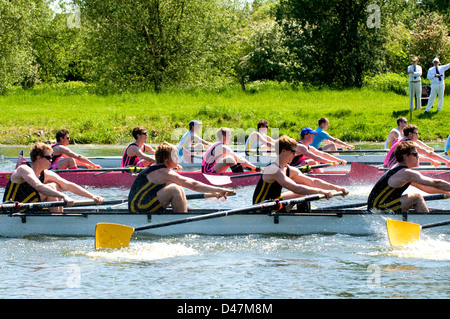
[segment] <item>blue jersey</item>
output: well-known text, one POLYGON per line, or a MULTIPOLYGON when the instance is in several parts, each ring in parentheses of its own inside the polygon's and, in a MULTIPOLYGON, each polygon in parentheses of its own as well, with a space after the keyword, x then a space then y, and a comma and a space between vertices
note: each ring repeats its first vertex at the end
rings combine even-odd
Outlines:
POLYGON ((319 127, 315 130, 319 133, 315 135, 313 141, 310 145, 316 148, 318 150, 323 140, 326 140, 330 138, 331 136, 319 127))
POLYGON ((445 145, 445 154, 450 155, 450 136, 449 134, 447 141, 445 145))

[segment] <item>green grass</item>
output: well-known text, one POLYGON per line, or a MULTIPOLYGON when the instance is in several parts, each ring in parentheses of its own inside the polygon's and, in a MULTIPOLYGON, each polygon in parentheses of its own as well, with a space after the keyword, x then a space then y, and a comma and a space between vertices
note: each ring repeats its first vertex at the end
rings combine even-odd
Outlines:
MULTIPOLYGON (((296 90, 287 85, 268 83, 256 83, 247 86, 247 92, 242 92, 238 86, 215 91, 199 90, 185 91, 174 89, 161 93, 143 92, 112 94, 102 94, 81 83, 67 83, 57 86, 39 86, 30 90, 15 89, 0 96, 0 144, 31 144, 37 141, 45 141, 54 140, 54 133, 61 128, 68 128, 73 142, 80 144, 122 144, 131 141, 130 130, 137 125, 147 127, 150 142, 157 143, 162 141, 177 142, 179 137, 185 130, 190 120, 197 119, 203 121, 203 133, 211 140, 217 128, 224 126, 234 129, 239 141, 255 128, 257 120, 268 119, 271 128, 277 128, 280 134, 286 134, 298 139, 300 131, 305 125, 316 129, 318 117, 327 117, 330 121, 330 134, 343 140, 351 142, 382 142, 392 127, 396 126, 396 118, 402 116, 409 117, 407 96, 365 88, 344 90, 312 89, 303 88, 296 90)), ((414 112, 412 123, 418 125, 422 140, 434 140, 446 138, 450 133, 449 117, 450 113, 450 100, 447 95, 444 100, 444 111, 435 114, 435 107, 430 117, 424 116, 423 110, 414 112)))

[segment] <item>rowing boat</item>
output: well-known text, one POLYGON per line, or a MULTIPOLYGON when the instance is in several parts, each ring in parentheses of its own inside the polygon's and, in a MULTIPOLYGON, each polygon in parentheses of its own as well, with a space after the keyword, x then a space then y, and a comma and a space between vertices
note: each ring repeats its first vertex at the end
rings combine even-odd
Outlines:
MULTIPOLYGON (((162 235, 200 234, 215 235, 260 234, 285 234, 294 235, 317 234, 330 234, 337 233, 355 235, 367 235, 385 233, 385 219, 402 220, 406 217, 407 221, 419 224, 438 222, 450 218, 450 211, 434 210, 428 214, 411 212, 407 214, 371 214, 364 210, 356 209, 317 209, 307 213, 294 210, 289 213, 245 213, 214 219, 207 219, 195 222, 145 230, 136 234, 143 235, 162 235)), ((156 223, 162 223, 184 218, 196 216, 213 212, 212 210, 204 210, 192 209, 185 213, 175 213, 171 212, 147 214, 131 213, 123 209, 103 210, 99 208, 66 208, 64 213, 33 212, 19 213, 0 213, 0 236, 7 237, 20 237, 34 235, 94 236, 97 223, 113 223, 137 226, 156 223)), ((439 233, 450 232, 450 225, 439 229, 439 233)))
MULTIPOLYGON (((357 185, 372 185, 378 180, 385 171, 377 167, 360 163, 352 163, 350 170, 326 170, 322 173, 308 173, 309 176, 319 178, 333 184, 346 186, 357 185)), ((59 171, 58 174, 64 178, 79 185, 101 187, 124 186, 130 186, 134 181, 136 175, 120 171, 105 171, 92 169, 90 170, 75 170, 59 171)), ((177 172, 182 175, 204 183, 218 185, 211 181, 210 176, 218 178, 222 176, 226 176, 230 177, 231 183, 225 185, 229 187, 238 187, 256 185, 260 177, 260 174, 251 172, 237 173, 227 172, 223 174, 213 175, 214 174, 207 175, 203 174, 199 171, 182 171, 177 172)), ((450 182, 450 170, 445 168, 439 169, 433 169, 429 168, 419 171, 425 176, 433 178, 439 178, 450 182)), ((5 187, 11 174, 10 172, 4 172, 0 174, 0 187, 5 187)))

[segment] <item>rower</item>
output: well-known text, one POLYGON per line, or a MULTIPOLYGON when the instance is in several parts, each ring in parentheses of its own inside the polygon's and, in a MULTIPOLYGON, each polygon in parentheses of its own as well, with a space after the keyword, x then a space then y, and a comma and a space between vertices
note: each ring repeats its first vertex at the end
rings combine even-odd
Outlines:
POLYGON ((339 148, 347 149, 354 149, 354 146, 346 143, 342 141, 337 138, 333 137, 326 132, 329 128, 329 119, 323 117, 318 120, 318 128, 315 130, 319 133, 314 137, 313 143, 312 141, 311 146, 324 151, 335 151, 339 148), (322 142, 327 143, 321 149, 320 146, 322 142))
POLYGON ((370 193, 368 200, 368 210, 377 211, 383 211, 406 212, 412 208, 419 212, 430 212, 422 195, 418 193, 403 194, 410 185, 428 193, 441 193, 445 194, 447 198, 450 197, 450 183, 440 179, 435 179, 423 176, 420 172, 412 169, 419 166, 419 155, 417 145, 411 141, 401 141, 395 147, 394 156, 396 157, 398 164, 383 175, 375 185, 370 193))
POLYGON ((246 141, 245 146, 245 155, 259 155, 262 150, 268 151, 274 148, 274 141, 271 137, 267 135, 269 124, 267 120, 261 119, 263 120, 258 121, 257 126, 257 130, 253 131, 249 136, 246 141))
MULTIPOLYGON (((61 177, 52 171, 48 170, 52 156, 52 147, 42 143, 37 143, 32 148, 30 152, 31 163, 27 163, 19 166, 13 171, 5 189, 3 200, 4 202, 9 201, 23 203, 28 203, 54 201, 63 200, 67 202, 67 206, 73 205, 74 200, 61 191, 69 191, 77 195, 95 200, 99 204, 103 203, 104 199, 102 197, 94 195, 80 186, 66 180, 61 177)), ((56 212, 61 212, 64 207, 52 207, 49 211, 56 212)))
POLYGON ((214 143, 204 154, 202 162, 202 173, 223 173, 229 168, 236 173, 244 171, 244 168, 251 170, 257 170, 258 168, 243 158, 238 156, 227 144, 231 141, 231 130, 222 126, 216 133, 218 142, 214 143))
POLYGON ((171 204, 175 212, 187 212, 187 202, 185 193, 183 187, 202 193, 211 192, 218 198, 224 197, 235 192, 228 189, 208 185, 187 177, 182 176, 173 170, 178 164, 177 148, 167 142, 163 142, 156 147, 155 155, 156 163, 149 166, 139 173, 131 188, 128 199, 128 203, 130 212, 142 212, 151 213, 164 210, 171 204))
POLYGON ((404 117, 399 117, 397 120, 397 128, 393 128, 389 133, 386 139, 385 144, 385 149, 389 149, 393 146, 394 141, 403 139, 404 138, 403 131, 404 127, 408 124, 407 119, 404 117))
POLYGON ((425 155, 419 157, 419 162, 424 161, 429 162, 435 165, 438 165, 442 162, 448 166, 450 165, 450 161, 443 157, 435 153, 433 148, 430 147, 418 139, 418 135, 419 135, 417 126, 412 124, 408 124, 403 130, 404 138, 400 140, 396 140, 387 154, 383 164, 385 168, 391 168, 398 163, 394 151, 395 151, 395 147, 399 142, 410 141, 414 143, 417 149, 417 152, 421 155, 425 155))
POLYGON ((446 142, 444 149, 445 154, 450 155, 450 135, 449 135, 446 142))
MULTIPOLYGON (((293 160, 290 164, 291 166, 316 165, 320 163, 330 163, 335 165, 339 165, 339 163, 346 164, 347 162, 327 153, 310 146, 314 138, 318 133, 318 132, 308 127, 301 129, 301 139, 297 144, 295 156, 293 160)), ((315 169, 311 172, 323 172, 323 169, 315 169)))
POLYGON ((84 156, 76 153, 71 150, 67 147, 70 141, 69 131, 65 129, 60 129, 56 134, 56 143, 51 146, 53 152, 50 169, 52 170, 59 169, 76 169, 80 166, 84 166, 90 168, 101 168, 89 160, 84 156))
POLYGON ((145 128, 139 126, 134 128, 133 127, 132 134, 135 140, 136 141, 128 145, 123 154, 121 162, 121 167, 127 167, 132 166, 145 167, 154 163, 155 163, 154 156, 147 155, 147 153, 152 155, 156 154, 155 153, 154 149, 149 145, 145 143, 147 139, 147 132, 145 128))
POLYGON ((189 163, 193 162, 194 153, 197 151, 203 151, 205 146, 210 146, 212 143, 206 141, 199 137, 197 133, 198 133, 202 124, 200 121, 194 120, 189 123, 189 130, 183 135, 178 144, 178 155, 182 161, 189 163))
POLYGON ((255 189, 253 196, 253 204, 260 203, 269 200, 285 200, 300 197, 305 195, 324 194, 328 200, 333 196, 332 190, 341 191, 346 195, 350 192, 346 188, 331 184, 320 179, 311 177, 305 175, 298 169, 289 165, 292 161, 297 150, 297 143, 293 138, 283 135, 276 141, 275 146, 277 153, 277 159, 266 167, 255 189), (289 191, 282 193, 282 188, 285 188, 289 191))

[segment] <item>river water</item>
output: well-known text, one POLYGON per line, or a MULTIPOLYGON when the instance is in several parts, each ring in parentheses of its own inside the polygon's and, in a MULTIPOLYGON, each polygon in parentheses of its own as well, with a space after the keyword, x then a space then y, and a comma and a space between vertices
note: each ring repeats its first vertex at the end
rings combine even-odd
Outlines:
MULTIPOLYGON (((112 251, 95 251, 93 237, 67 237, 33 236, 22 238, 0 238, 0 298, 101 299, 224 299, 350 299, 413 299, 417 298, 444 299, 450 297, 450 250, 449 233, 440 232, 439 227, 421 231, 421 241, 407 247, 395 248, 390 246, 384 228, 380 228, 374 236, 352 236, 340 234, 322 234, 299 236, 254 235, 236 236, 215 236, 193 235, 135 238, 131 240, 129 247, 112 251)), ((225 208, 235 208, 250 204, 253 187, 245 187, 237 190, 237 195, 226 200, 196 200, 189 203, 190 207, 225 208)), ((89 188, 93 192, 101 195, 108 199, 127 198, 128 188, 89 188)), ((365 201, 371 186, 351 187, 351 194, 345 199, 345 203, 365 201)), ((315 202, 315 206, 343 204, 343 198, 335 198, 328 201, 315 202)), ((448 208, 449 199, 429 203, 432 208, 448 208)), ((15 164, 0 159, 0 170, 9 172, 15 164)), ((5 189, 0 189, 1 197, 5 189)))

